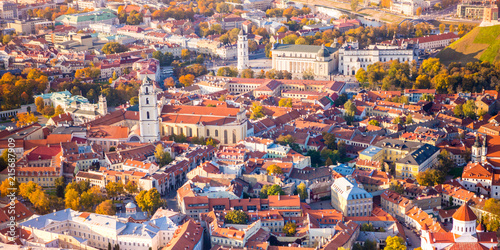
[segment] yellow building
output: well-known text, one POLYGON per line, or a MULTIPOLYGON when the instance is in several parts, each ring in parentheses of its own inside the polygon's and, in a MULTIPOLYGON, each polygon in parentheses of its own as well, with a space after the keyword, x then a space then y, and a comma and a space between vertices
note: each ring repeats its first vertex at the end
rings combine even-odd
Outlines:
POLYGON ((404 157, 396 162, 396 178, 416 178, 417 174, 431 168, 436 164, 437 160, 437 156, 439 155, 440 149, 432 145, 428 144, 424 144, 423 146, 409 154, 404 157))
POLYGON ((362 160, 375 161, 379 161, 384 159, 384 151, 382 148, 374 146, 370 146, 364 150, 360 153, 358 158, 362 160))

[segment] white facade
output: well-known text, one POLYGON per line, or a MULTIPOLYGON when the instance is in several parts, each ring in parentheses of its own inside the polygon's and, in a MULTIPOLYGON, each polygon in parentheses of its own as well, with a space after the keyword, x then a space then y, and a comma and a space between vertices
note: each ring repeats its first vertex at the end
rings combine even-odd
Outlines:
POLYGON ((274 44, 272 50, 272 67, 276 70, 285 70, 291 73, 300 74, 304 73, 305 71, 309 71, 318 76, 328 76, 332 73, 337 70, 338 62, 338 50, 334 48, 322 46, 308 45, 274 44))
POLYGON ((237 41, 238 49, 238 62, 237 66, 238 70, 242 70, 248 68, 249 66, 248 46, 248 42, 247 35, 243 34, 243 30, 240 30, 240 32, 238 36, 238 43, 237 41))
POLYGON ((150 81, 150 79, 146 77, 144 79, 140 89, 139 96, 140 128, 141 142, 152 142, 160 140, 159 121, 158 116, 157 101, 157 97, 154 85, 150 81))
POLYGON ((402 63, 407 62, 411 62, 418 59, 417 45, 404 43, 400 46, 396 45, 386 45, 382 44, 372 45, 365 49, 360 49, 358 42, 344 44, 339 51, 339 73, 346 75, 355 75, 360 68, 367 70, 368 65, 378 62, 388 62, 394 60, 398 60, 402 63))

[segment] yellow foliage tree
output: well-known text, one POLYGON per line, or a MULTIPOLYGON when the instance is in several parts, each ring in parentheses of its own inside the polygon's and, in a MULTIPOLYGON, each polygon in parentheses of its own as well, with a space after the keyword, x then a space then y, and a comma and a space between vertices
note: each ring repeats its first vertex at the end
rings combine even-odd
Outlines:
POLYGON ((115 207, 111 200, 107 200, 105 201, 104 201, 97 206, 96 211, 97 214, 110 215, 115 215, 115 207))
MULTIPOLYGON (((16 126, 19 127, 23 127, 29 125, 38 121, 38 119, 34 114, 30 112, 31 113, 19 113, 17 114, 17 118, 16 126)), ((16 119, 11 120, 14 121, 12 122, 16 121, 16 119)))

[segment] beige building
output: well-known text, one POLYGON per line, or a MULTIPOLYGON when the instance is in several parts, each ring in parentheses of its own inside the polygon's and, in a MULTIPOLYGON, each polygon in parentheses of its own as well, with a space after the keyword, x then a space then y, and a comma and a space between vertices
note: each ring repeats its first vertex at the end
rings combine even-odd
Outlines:
POLYGON ((161 112, 160 125, 161 137, 173 135, 179 135, 183 134, 187 137, 197 137, 212 138, 217 140, 223 145, 231 145, 235 144, 239 141, 245 139, 247 134, 247 124, 246 111, 242 108, 216 107, 195 106, 181 105, 164 105, 161 112))
POLYGON ((435 165, 437 161, 437 157, 440 153, 440 149, 436 147, 429 144, 424 144, 423 146, 409 154, 404 157, 396 162, 396 178, 415 178, 421 172, 425 171, 429 169, 435 165))
POLYGON ((331 187, 331 203, 334 208, 342 212, 346 216, 370 216, 372 211, 373 203, 373 196, 369 193, 363 189, 362 185, 358 184, 353 178, 347 177, 349 178, 344 177, 335 179, 331 187))

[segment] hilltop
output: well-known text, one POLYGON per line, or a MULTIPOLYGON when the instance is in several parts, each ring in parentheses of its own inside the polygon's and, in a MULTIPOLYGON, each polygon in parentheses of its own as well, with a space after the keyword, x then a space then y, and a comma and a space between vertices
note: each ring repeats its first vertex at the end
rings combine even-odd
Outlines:
POLYGON ((487 61, 492 62, 500 60, 500 53, 498 53, 500 49, 500 25, 494 25, 496 26, 482 27, 476 27, 464 36, 447 47, 438 53, 436 57, 440 59, 442 63, 447 64, 454 62, 460 62, 464 63, 478 61, 487 61))

